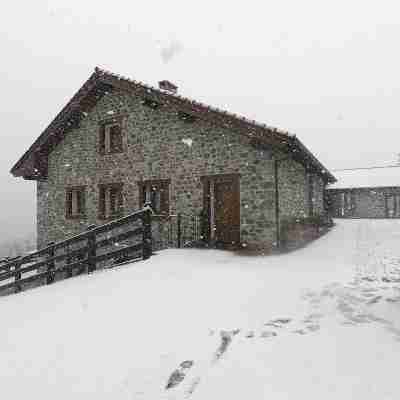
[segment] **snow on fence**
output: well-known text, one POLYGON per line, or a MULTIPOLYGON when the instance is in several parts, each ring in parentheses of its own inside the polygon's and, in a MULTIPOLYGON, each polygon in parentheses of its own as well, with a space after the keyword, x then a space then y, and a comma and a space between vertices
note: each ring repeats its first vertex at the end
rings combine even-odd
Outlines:
POLYGON ((52 283, 56 280, 64 279, 83 272, 90 273, 113 260, 119 262, 141 258, 145 260, 151 256, 152 249, 151 211, 148 207, 134 213, 101 226, 97 227, 93 225, 86 231, 80 234, 56 243, 51 243, 45 248, 21 257, 0 261, 0 294, 7 294, 20 291, 29 287, 52 283))

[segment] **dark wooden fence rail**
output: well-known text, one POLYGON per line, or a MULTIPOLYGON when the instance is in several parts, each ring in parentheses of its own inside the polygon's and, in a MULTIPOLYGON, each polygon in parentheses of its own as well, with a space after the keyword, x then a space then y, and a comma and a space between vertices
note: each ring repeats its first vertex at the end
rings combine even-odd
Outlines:
POLYGON ((90 273, 94 271, 99 263, 112 259, 122 260, 126 259, 139 258, 147 259, 151 256, 152 252, 151 212, 150 208, 145 208, 130 215, 97 227, 92 225, 85 232, 62 241, 55 243, 51 243, 45 248, 22 257, 17 257, 10 259, 4 259, 0 261, 0 292, 9 289, 14 289, 14 293, 22 290, 25 284, 42 282, 48 284, 53 283, 57 274, 64 273, 63 278, 72 276, 74 270, 90 273), (108 247, 133 238, 139 238, 139 242, 128 245, 124 245, 118 250, 107 250, 108 247), (110 234, 117 228, 125 229, 122 233, 110 234), (135 221, 141 222, 140 226, 132 226, 135 221), (99 249, 106 250, 101 254, 96 254, 99 249), (106 233, 105 239, 100 237, 106 233), (77 249, 71 249, 74 245, 77 249))

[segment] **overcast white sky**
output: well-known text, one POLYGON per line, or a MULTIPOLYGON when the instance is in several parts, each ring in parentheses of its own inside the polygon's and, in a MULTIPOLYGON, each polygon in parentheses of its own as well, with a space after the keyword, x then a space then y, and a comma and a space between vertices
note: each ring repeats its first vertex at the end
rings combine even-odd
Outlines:
POLYGON ((295 133, 329 169, 386 164, 397 161, 400 145, 398 109, 400 104, 399 1, 337 0, 333 2, 310 0, 248 1, 242 2, 207 0, 132 1, 38 0, 2 0, 0 6, 0 51, 1 116, 0 179, 2 189, 0 221, 1 231, 16 235, 34 229, 35 197, 34 183, 10 177, 10 168, 43 130, 92 72, 96 65, 153 85, 163 78, 178 83, 179 93, 295 133))

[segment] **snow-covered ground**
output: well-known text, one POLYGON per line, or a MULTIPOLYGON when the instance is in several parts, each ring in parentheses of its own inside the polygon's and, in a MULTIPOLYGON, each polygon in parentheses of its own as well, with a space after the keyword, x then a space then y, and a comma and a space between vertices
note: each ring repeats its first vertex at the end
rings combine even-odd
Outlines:
POLYGON ((304 249, 286 255, 263 257, 243 256, 216 250, 166 250, 146 261, 71 279, 0 299, 0 393, 6 400, 29 398, 67 400, 178 399, 318 399, 387 400, 400 398, 400 386, 397 381, 400 345, 400 221, 356 221, 338 221, 333 231, 304 249))

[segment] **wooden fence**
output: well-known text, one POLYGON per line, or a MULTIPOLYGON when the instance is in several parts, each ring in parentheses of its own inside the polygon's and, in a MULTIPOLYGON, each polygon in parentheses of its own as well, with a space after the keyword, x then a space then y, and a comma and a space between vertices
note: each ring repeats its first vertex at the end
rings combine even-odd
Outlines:
POLYGON ((0 293, 5 294, 11 291, 18 292, 27 287, 44 284, 50 284, 56 280, 64 279, 73 276, 75 272, 81 273, 85 272, 90 273, 96 270, 99 264, 109 261, 122 261, 142 258, 144 260, 149 258, 152 253, 151 210, 146 208, 132 214, 97 227, 93 225, 86 231, 80 234, 56 243, 51 243, 45 248, 22 257, 17 257, 0 262, 0 293), (129 240, 136 243, 120 244, 129 240), (113 233, 117 229, 123 230, 121 232, 113 233), (114 250, 116 246, 121 248, 114 250))

